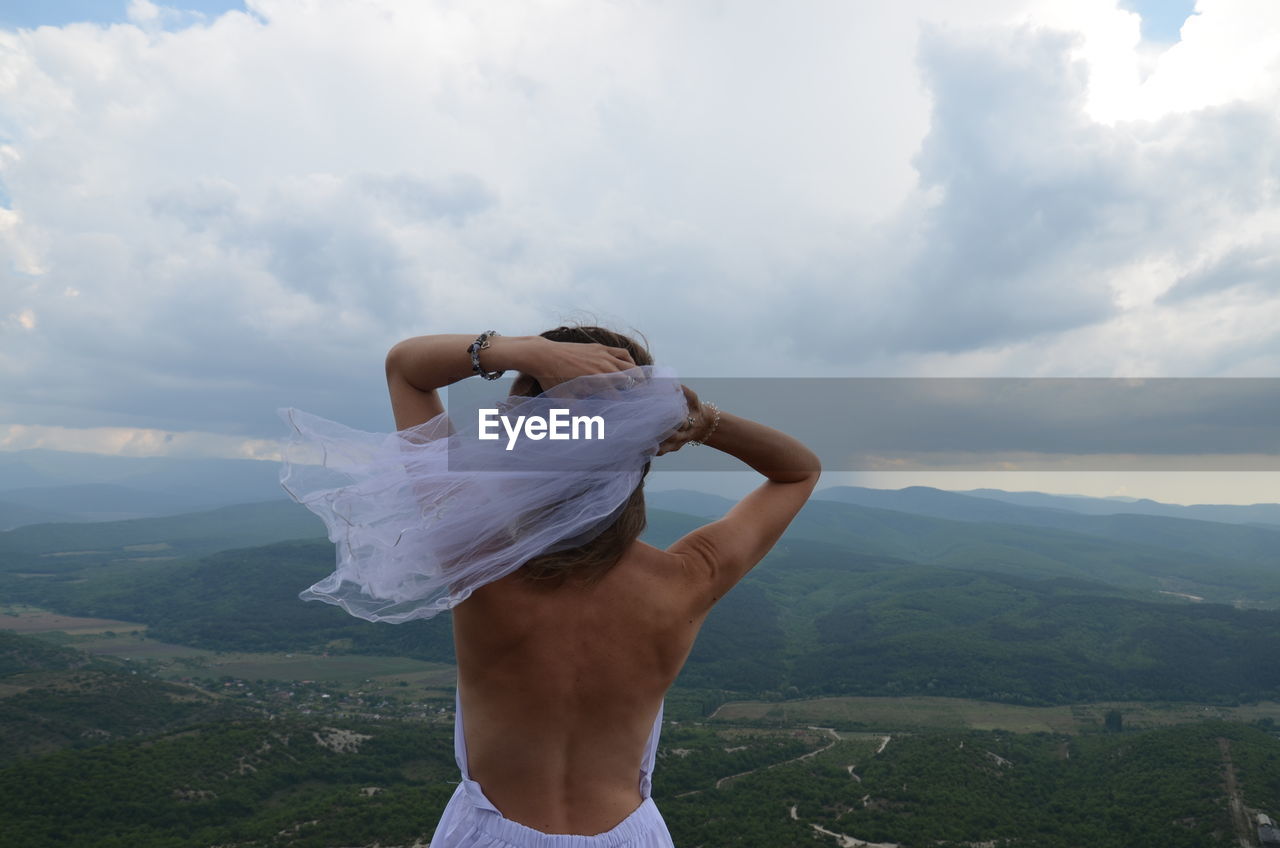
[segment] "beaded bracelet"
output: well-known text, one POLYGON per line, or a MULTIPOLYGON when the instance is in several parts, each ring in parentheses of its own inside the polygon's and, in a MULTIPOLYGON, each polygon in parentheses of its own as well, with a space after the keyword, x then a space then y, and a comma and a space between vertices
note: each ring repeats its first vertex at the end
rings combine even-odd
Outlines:
POLYGON ((708 401, 703 401, 704 404, 712 409, 714 413, 712 426, 705 436, 700 440, 690 440, 689 444, 694 445, 704 445, 714 433, 719 426, 721 413, 718 407, 714 402, 708 401))
POLYGON ((495 330, 487 330, 480 335, 467 349, 471 359, 473 372, 479 374, 483 379, 491 381, 501 377, 506 371, 486 371, 481 365, 479 359, 479 352, 490 347, 489 339, 500 334, 495 330))

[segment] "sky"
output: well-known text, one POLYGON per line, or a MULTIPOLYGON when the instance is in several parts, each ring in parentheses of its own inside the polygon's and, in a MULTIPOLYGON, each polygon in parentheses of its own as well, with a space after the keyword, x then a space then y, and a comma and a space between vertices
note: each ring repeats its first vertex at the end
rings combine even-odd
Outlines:
MULTIPOLYGON (((381 362, 394 341, 430 332, 526 334, 579 318, 643 332, 659 361, 703 378, 1017 377, 1212 378, 1280 377, 1280 5, 1272 0, 807 0, 786 4, 756 0, 486 0, 247 0, 243 2, 0 1, 0 451, 36 447, 132 455, 209 455, 271 459, 282 434, 276 408, 293 406, 367 430, 391 430, 381 362)), ((1006 485, 983 473, 884 471, 830 481, 887 487, 914 484, 1141 495, 1184 503, 1278 501, 1276 473, 1188 474, 1009 472, 1006 485)))

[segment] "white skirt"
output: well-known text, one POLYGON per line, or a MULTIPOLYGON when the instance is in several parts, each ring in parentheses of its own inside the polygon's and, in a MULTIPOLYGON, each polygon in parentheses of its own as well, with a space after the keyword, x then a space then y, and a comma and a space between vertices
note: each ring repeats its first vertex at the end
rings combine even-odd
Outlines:
POLYGON ((449 801, 430 844, 430 848, 606 848, 674 848, 673 841, 662 817, 651 797, 646 797, 637 809, 616 826, 603 833, 592 835, 548 834, 505 818, 483 793, 477 782, 464 778, 449 801))

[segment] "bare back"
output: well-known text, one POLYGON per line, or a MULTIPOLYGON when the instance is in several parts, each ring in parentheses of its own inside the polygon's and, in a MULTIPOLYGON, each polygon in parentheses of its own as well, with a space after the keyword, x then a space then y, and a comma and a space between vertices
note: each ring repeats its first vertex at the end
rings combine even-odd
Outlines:
MULTIPOLYGON (((657 457, 691 444, 704 445, 738 459, 767 479, 721 518, 691 532, 663 551, 636 540, 602 579, 591 588, 572 584, 551 588, 530 585, 519 571, 484 585, 452 610, 467 772, 505 819, 550 834, 596 834, 612 829, 641 806, 640 771, 653 725, 665 694, 681 670, 707 613, 774 545, 813 491, 822 470, 817 456, 794 437, 699 400, 689 386, 681 386, 687 405, 685 424, 672 431, 668 421, 651 433, 657 457)), ((652 361, 648 352, 624 336, 597 327, 561 328, 536 337, 498 337, 490 330, 474 340, 459 334, 422 335, 398 343, 387 353, 386 374, 397 429, 411 428, 445 412, 436 390, 481 372, 516 370, 535 386, 553 386, 577 376, 623 372, 652 361)))
POLYGON ((608 830, 633 812, 642 801, 637 782, 645 746, 664 696, 683 665, 705 616, 705 579, 680 556, 636 541, 606 576, 590 588, 571 584, 553 588, 531 585, 518 573, 484 586, 452 611, 470 775, 506 817, 544 832, 590 834, 608 830))

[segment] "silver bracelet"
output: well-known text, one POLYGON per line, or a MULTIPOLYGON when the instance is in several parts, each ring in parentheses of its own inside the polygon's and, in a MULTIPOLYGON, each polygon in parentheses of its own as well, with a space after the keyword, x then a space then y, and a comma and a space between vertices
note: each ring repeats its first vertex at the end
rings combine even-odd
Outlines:
POLYGON ((704 404, 712 409, 714 413, 712 426, 705 436, 700 440, 690 440, 689 444, 694 445, 704 445, 712 436, 718 427, 720 422, 721 412, 716 404, 710 401, 703 401, 704 404))
POLYGON ((506 371, 486 371, 481 365, 479 359, 479 352, 490 347, 489 339, 500 334, 495 330, 487 330, 480 335, 467 349, 471 359, 473 372, 479 374, 483 379, 491 381, 501 377, 506 371))

